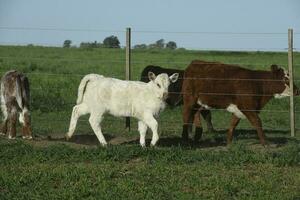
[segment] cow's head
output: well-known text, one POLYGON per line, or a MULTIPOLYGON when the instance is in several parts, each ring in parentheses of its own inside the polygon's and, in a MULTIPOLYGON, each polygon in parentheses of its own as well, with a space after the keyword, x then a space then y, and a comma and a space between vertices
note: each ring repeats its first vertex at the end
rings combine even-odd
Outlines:
POLYGON ((148 77, 149 79, 152 83, 158 97, 164 100, 166 100, 168 96, 168 88, 170 84, 175 82, 178 80, 179 74, 177 73, 172 74, 170 77, 165 73, 160 74, 157 76, 152 72, 148 72, 148 77))
POLYGON ((172 108, 176 106, 181 104, 183 99, 182 96, 181 92, 183 80, 183 73, 181 73, 180 75, 179 73, 178 81, 175 82, 170 84, 168 90, 168 98, 166 99, 166 103, 172 108))
MULTIPOLYGON (((274 83, 272 83, 278 92, 279 93, 274 94, 275 99, 276 98, 280 98, 284 97, 289 96, 291 95, 290 86, 290 80, 289 73, 285 70, 283 68, 279 67, 276 65, 271 65, 271 69, 273 76, 275 80, 274 83)), ((297 86, 293 83, 293 94, 297 96, 300 94, 300 92, 297 86)))

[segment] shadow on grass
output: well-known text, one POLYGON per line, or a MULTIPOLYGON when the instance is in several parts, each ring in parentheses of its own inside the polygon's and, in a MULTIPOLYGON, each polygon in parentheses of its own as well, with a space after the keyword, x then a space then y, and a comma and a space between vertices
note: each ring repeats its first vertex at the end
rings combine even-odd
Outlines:
MULTIPOLYGON (((67 138, 53 138, 50 136, 48 136, 47 140, 51 141, 68 142, 77 144, 86 145, 100 145, 100 144, 96 135, 88 135, 84 134, 86 135, 74 135, 68 140, 65 139, 67 138)), ((108 141, 112 139, 114 137, 110 136, 112 135, 104 134, 104 136, 108 141)))
MULTIPOLYGON (((288 137, 290 132, 287 130, 275 130, 265 129, 264 132, 266 136, 265 138, 266 138, 267 143, 279 145, 283 145, 294 139, 288 137)), ((257 140, 258 144, 259 143, 259 139, 256 130, 252 129, 236 129, 233 134, 233 142, 237 140, 243 140, 252 139, 257 140)), ((227 130, 220 130, 210 134, 216 134, 219 138, 221 134, 222 136, 225 140, 227 136, 227 130)))
MULTIPOLYGON (((177 146, 193 148, 205 148, 222 146, 226 146, 227 130, 219 130, 212 133, 204 133, 204 137, 198 142, 195 142, 191 139, 189 141, 183 141, 180 136, 168 136, 160 138, 157 144, 160 147, 172 147, 177 146)), ((68 142, 77 144, 86 145, 91 145, 96 146, 100 144, 95 134, 90 135, 73 135, 68 141, 64 138, 53 138, 49 136, 47 139, 49 141, 53 141, 68 142)), ((283 145, 288 143, 293 138, 288 138, 289 131, 264 130, 267 136, 266 139, 269 144, 283 145)), ((131 137, 132 138, 117 136, 113 136, 108 134, 104 134, 105 138, 109 144, 118 145, 139 145, 139 136, 131 137)), ((252 140, 257 140, 257 144, 259 141, 256 130, 237 129, 234 134, 234 142, 239 140, 244 141, 251 139, 252 140)), ((152 139, 146 139, 146 145, 149 146, 152 139)), ((190 138, 194 137, 193 134, 190 134, 190 138)), ((147 134, 150 136, 152 134, 147 134)))

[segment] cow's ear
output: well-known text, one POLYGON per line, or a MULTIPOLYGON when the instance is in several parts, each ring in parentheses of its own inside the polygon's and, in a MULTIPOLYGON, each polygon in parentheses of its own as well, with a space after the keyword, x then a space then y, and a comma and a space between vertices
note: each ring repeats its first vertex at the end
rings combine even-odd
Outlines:
POLYGON ((176 82, 178 80, 179 74, 180 73, 176 73, 172 74, 169 78, 172 83, 176 82))
POLYGON ((279 68, 277 65, 273 64, 272 66, 271 64, 271 70, 272 72, 276 72, 279 68))
POLYGON ((154 81, 156 77, 156 76, 153 72, 149 71, 148 73, 148 77, 150 81, 154 81))

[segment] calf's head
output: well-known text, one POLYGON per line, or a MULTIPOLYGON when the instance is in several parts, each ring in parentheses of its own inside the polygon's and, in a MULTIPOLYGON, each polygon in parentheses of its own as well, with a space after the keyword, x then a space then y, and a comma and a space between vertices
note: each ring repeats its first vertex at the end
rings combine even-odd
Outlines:
MULTIPOLYGON (((273 77, 276 80, 271 84, 275 87, 278 92, 277 92, 274 94, 275 98, 280 98, 284 97, 289 96, 291 95, 290 82, 290 78, 289 73, 285 70, 281 68, 276 65, 272 65, 271 68, 271 70, 273 77)), ((300 95, 300 91, 297 86, 293 83, 293 94, 296 96, 300 95)))
POLYGON ((152 72, 148 72, 148 77, 156 92, 155 92, 158 98, 160 98, 164 100, 166 100, 168 96, 168 88, 170 84, 175 82, 178 80, 179 74, 177 73, 172 74, 170 77, 165 73, 160 74, 157 76, 152 72))

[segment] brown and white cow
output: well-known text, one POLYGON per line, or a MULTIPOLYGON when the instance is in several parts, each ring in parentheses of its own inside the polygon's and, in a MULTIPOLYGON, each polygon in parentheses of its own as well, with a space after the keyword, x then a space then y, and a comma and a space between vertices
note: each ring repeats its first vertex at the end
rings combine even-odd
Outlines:
POLYGON ((25 139, 32 139, 32 135, 31 128, 29 108, 30 104, 30 97, 29 82, 27 77, 23 74, 17 71, 13 70, 5 73, 1 80, 1 89, 0 93, 1 103, 1 109, 3 114, 4 120, 1 125, 0 134, 7 134, 9 139, 14 139, 16 136, 16 130, 17 116, 19 112, 19 121, 23 124, 22 131, 22 137, 25 139))
MULTIPOLYGON (((208 109, 212 108, 223 109, 233 113, 230 126, 227 137, 227 144, 231 143, 234 130, 238 124, 241 118, 247 118, 257 131, 261 144, 265 145, 265 139, 262 127, 262 123, 259 117, 260 110, 265 106, 268 101, 274 97, 277 98, 290 95, 289 82, 289 75, 285 70, 273 64, 270 71, 254 70, 247 69, 234 65, 218 63, 219 62, 208 62, 196 60, 189 65, 185 71, 183 85, 182 89, 184 105, 183 112, 183 120, 184 122, 182 136, 184 140, 188 139, 188 124, 192 122, 194 113, 200 108, 208 109)), ((299 96, 299 89, 294 85, 294 94, 299 96)), ((201 126, 200 122, 197 126, 201 126)))

